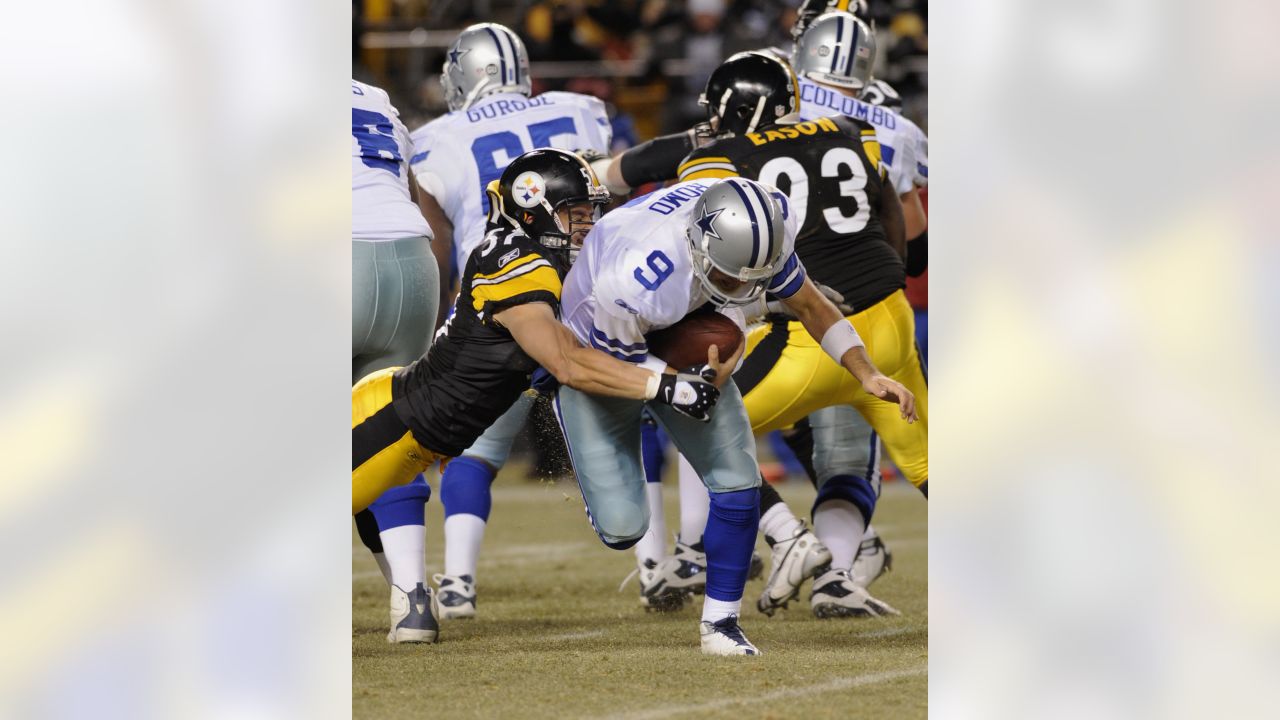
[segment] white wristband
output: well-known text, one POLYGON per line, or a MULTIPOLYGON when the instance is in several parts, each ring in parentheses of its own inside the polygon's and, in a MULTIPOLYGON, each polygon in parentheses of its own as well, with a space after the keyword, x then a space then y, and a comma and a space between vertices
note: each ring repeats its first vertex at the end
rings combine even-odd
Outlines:
POLYGON ((661 373, 657 372, 653 372, 647 381, 645 392, 645 400, 651 400, 656 398, 660 387, 661 373))
POLYGON ((824 334, 820 344, 823 350, 839 364, 846 352, 855 347, 864 347, 865 345, 855 329, 847 319, 841 319, 832 325, 824 334))

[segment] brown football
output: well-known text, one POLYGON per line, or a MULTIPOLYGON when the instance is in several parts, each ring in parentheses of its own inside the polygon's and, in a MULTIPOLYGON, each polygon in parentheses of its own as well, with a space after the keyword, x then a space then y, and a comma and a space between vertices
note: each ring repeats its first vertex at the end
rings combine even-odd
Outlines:
POLYGON ((706 362, 708 349, 712 343, 717 344, 721 361, 730 358, 743 340, 743 334, 735 322, 722 314, 712 311, 700 311, 689 315, 672 326, 650 333, 646 338, 649 352, 661 358, 677 369, 689 368, 706 362))

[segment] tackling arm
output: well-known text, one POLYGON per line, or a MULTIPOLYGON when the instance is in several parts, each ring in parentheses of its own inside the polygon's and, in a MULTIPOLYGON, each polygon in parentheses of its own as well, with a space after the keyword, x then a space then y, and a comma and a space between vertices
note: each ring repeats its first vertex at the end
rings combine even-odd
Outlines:
POLYGON ((801 288, 782 302, 804 326, 807 331, 834 360, 839 352, 838 362, 856 378, 867 392, 887 401, 898 403, 903 418, 912 423, 916 418, 913 394, 899 383, 882 374, 871 361, 861 339, 850 323, 841 315, 839 310, 806 277, 801 288))
POLYGON ((703 376, 683 373, 656 373, 636 365, 618 360, 598 350, 582 347, 568 329, 558 321, 547 303, 533 302, 507 308, 494 315, 494 319, 508 329, 520 347, 561 383, 584 392, 600 395, 661 402, 693 418, 706 421, 719 395, 718 389, 703 376))

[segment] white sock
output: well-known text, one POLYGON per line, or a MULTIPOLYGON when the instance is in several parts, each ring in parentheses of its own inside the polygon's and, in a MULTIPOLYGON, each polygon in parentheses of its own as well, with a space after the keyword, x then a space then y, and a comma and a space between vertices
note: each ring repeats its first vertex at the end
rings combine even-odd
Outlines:
POLYGON ((412 591, 418 583, 426 583, 425 560, 425 525, 405 525, 379 532, 391 574, 393 584, 407 592, 412 591))
POLYGON ((380 552, 378 553, 371 553, 381 572, 389 587, 392 583, 392 578, 390 566, 386 558, 385 553, 380 552))
POLYGON ((486 521, 475 515, 460 513, 447 517, 444 522, 445 540, 445 574, 450 576, 469 575, 475 580, 478 557, 485 530, 486 521))
POLYGON ((662 493, 662 484, 646 482, 646 492, 650 514, 650 520, 648 530, 635 547, 635 553, 638 561, 642 563, 647 560, 652 560, 656 563, 665 558, 666 527, 662 493))
POLYGON ((814 531, 819 540, 830 550, 832 557, 831 567, 836 570, 851 569, 865 531, 865 520, 856 506, 847 500, 833 499, 825 502, 816 509, 814 515, 814 531))
POLYGON ((704 601, 704 605, 701 620, 705 622, 716 622, 725 618, 731 615, 740 615, 740 612, 742 603, 741 599, 734 601, 721 601, 706 597, 704 601))
POLYGON ((766 537, 775 541, 791 538, 801 526, 801 522, 793 515, 789 507, 784 503, 778 503, 762 514, 760 522, 760 530, 766 537))
POLYGON ((709 491, 697 473, 685 458, 681 454, 678 459, 678 470, 680 501, 680 541, 688 545, 694 545, 701 541, 708 520, 710 500, 709 491))
POLYGON ((875 539, 878 535, 873 526, 869 524, 868 525, 865 532, 862 538, 863 541, 875 539))

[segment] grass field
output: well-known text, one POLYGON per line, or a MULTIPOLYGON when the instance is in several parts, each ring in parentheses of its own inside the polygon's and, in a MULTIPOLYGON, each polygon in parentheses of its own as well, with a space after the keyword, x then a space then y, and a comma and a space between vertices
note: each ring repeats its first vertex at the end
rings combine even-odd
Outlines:
MULTIPOLYGON (((913 718, 927 715, 927 510, 925 501, 904 482, 888 483, 879 505, 875 523, 894 555, 894 569, 872 586, 873 594, 900 609, 902 617, 854 620, 817 620, 809 613, 807 584, 799 602, 767 619, 753 608, 764 580, 748 582, 742 627, 764 655, 756 658, 713 658, 700 655, 698 629, 700 602, 673 614, 646 613, 640 608, 634 579, 621 594, 617 585, 634 566, 634 553, 604 548, 589 527, 576 486, 570 481, 537 484, 519 479, 519 472, 507 471, 495 482, 493 511, 478 570, 478 619, 443 623, 439 644, 394 646, 387 643, 387 590, 378 568, 353 533, 353 716, 358 718, 451 717, 663 718, 668 717, 913 718)), ((428 506, 428 572, 441 572, 443 555, 441 503, 434 497, 428 506)), ((814 493, 808 483, 790 483, 779 488, 793 508, 806 514, 814 493)), ((678 527, 674 478, 665 487, 669 527, 678 527)))

